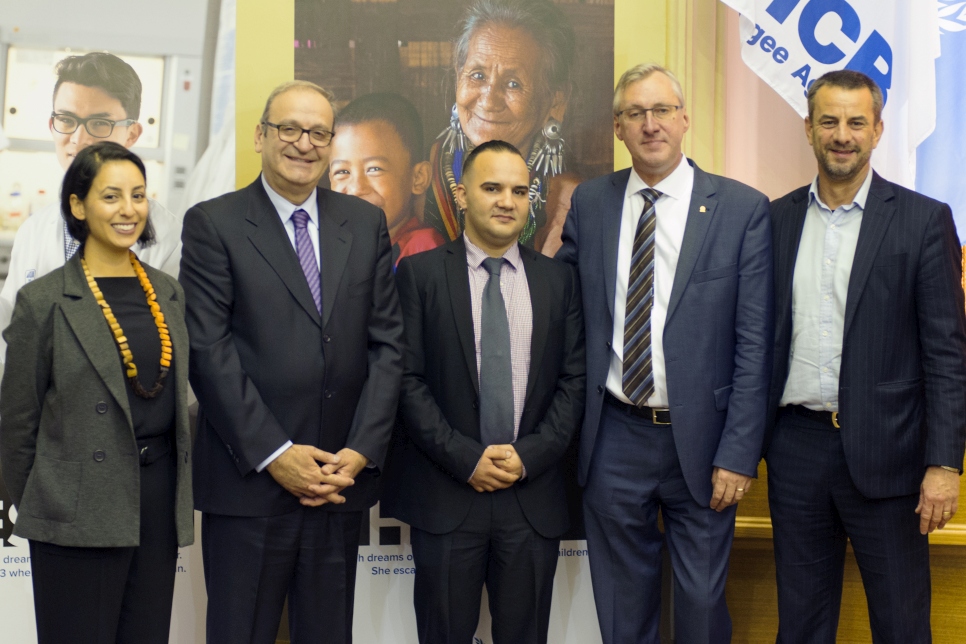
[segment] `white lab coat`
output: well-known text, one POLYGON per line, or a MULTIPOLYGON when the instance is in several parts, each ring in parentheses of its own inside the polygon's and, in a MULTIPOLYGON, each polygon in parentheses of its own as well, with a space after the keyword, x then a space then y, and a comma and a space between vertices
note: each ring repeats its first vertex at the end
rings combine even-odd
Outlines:
MULTIPOLYGON (((59 201, 34 213, 24 221, 15 236, 8 275, 0 294, 0 333, 10 324, 18 290, 26 283, 49 273, 65 264, 64 243, 64 225, 59 201)), ((149 216, 155 231, 156 243, 144 249, 137 243, 132 249, 141 261, 174 277, 178 276, 181 253, 181 220, 156 201, 149 198, 149 216)), ((5 360, 6 342, 0 337, 0 361, 5 360)))

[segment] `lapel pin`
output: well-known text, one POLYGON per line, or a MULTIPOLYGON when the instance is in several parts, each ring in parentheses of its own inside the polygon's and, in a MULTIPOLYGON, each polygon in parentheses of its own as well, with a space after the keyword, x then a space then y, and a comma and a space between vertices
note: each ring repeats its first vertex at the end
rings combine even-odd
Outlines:
POLYGON ((707 210, 706 206, 703 205, 699 207, 699 211, 700 213, 704 213, 708 211, 707 210))

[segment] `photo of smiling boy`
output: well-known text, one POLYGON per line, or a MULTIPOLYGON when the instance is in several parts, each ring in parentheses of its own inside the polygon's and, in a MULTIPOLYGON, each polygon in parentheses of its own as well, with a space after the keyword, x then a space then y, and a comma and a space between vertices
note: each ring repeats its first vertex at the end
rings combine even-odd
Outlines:
POLYGON ((416 213, 421 213, 431 178, 431 168, 424 155, 422 122, 414 106, 399 94, 377 93, 363 96, 353 101, 340 111, 335 120, 329 176, 332 190, 357 196, 383 209, 387 219, 395 267, 401 258, 438 247, 445 241, 439 232, 423 223, 416 213))

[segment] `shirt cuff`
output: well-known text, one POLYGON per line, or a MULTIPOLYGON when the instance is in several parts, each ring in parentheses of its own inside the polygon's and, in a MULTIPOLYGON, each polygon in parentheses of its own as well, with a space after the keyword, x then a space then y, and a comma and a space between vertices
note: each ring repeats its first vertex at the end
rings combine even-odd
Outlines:
POLYGON ((256 467, 256 472, 260 473, 271 463, 279 457, 286 450, 293 446, 293 442, 289 440, 279 448, 272 454, 256 467))

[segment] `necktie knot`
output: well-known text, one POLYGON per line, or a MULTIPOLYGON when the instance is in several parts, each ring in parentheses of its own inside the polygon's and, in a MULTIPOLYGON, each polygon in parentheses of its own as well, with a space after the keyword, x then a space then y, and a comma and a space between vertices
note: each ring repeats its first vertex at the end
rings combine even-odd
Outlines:
POLYGON ((483 260, 483 266, 491 276, 499 277, 500 275, 502 266, 505 260, 502 258, 496 258, 490 257, 483 260))
POLYGON ((301 229, 307 228, 309 218, 309 214, 303 209, 299 209, 292 213, 291 218, 295 226, 296 230, 301 229))
POLYGON ((648 204, 655 204, 657 200, 661 197, 663 193, 652 188, 645 188, 640 191, 640 193, 648 204))

